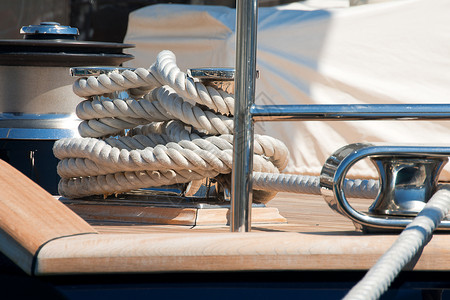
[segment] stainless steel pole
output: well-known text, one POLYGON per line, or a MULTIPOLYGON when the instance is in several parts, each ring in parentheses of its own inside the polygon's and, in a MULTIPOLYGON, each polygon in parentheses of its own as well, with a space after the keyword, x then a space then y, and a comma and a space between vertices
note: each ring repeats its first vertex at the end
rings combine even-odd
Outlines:
POLYGON ((450 120, 450 104, 343 104, 341 105, 338 104, 334 105, 256 105, 251 108, 251 113, 254 121, 296 121, 329 120, 327 121, 337 120, 341 121, 348 120, 435 120, 439 119, 444 120, 450 120))
POLYGON ((235 100, 236 98, 234 117, 234 142, 233 157, 231 215, 230 225, 233 232, 246 232, 251 230, 252 186, 253 158, 253 147, 254 129, 250 109, 254 102, 256 78, 257 23, 258 17, 258 0, 236 0, 236 63, 235 86, 235 100))

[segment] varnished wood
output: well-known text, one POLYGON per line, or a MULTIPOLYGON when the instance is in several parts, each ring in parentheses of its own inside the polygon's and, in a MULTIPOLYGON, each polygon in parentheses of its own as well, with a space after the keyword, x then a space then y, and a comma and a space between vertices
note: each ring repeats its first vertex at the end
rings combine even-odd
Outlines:
MULTIPOLYGON (((101 233, 98 237, 81 236, 57 240, 47 244, 39 254, 36 274, 96 273, 125 272, 198 271, 280 270, 368 270, 396 239, 398 235, 366 235, 355 231, 352 222, 331 210, 320 196, 302 195, 281 193, 268 205, 278 209, 287 219, 289 223, 269 224, 253 224, 251 233, 231 233, 228 226, 201 226, 147 225, 139 226, 103 225, 93 226, 101 233)), ((417 263, 409 266, 415 270, 450 270, 450 235, 436 234, 425 249, 417 263)), ((362 209, 370 205, 371 200, 354 200, 354 205, 362 209)))
MULTIPOLYGON (((197 213, 197 219, 196 226, 207 225, 230 225, 230 209, 199 209, 197 213)), ((252 224, 271 224, 286 223, 287 221, 284 217, 280 215, 278 209, 274 207, 256 207, 252 209, 251 217, 252 221, 252 224)))
MULTIPOLYGON (((2 231, 0 249, 25 270, 30 267, 32 257, 37 252, 34 272, 38 275, 62 274, 121 273, 195 271, 285 270, 365 270, 371 267, 396 239, 398 235, 366 235, 355 231, 352 222, 331 210, 320 196, 281 193, 268 204, 268 209, 278 212, 287 219, 287 223, 274 223, 254 222, 251 233, 231 233, 229 227, 222 224, 216 225, 206 219, 200 224, 186 226, 173 224, 163 225, 139 225, 118 221, 105 225, 93 220, 96 225, 89 226, 77 216, 68 212, 67 208, 13 169, 8 176, 0 175, 1 201, 0 212, 2 231), (100 234, 80 235, 95 230, 100 234)), ((450 235, 437 233, 426 247, 417 263, 409 266, 415 270, 450 270, 450 235)), ((371 200, 355 200, 353 205, 363 209, 370 204, 371 200)), ((219 211, 220 218, 226 218, 224 211, 219 211)))
POLYGON ((103 222, 123 223, 146 224, 186 225, 191 226, 195 225, 197 214, 197 209, 193 208, 158 207, 130 206, 104 205, 72 204, 67 206, 83 218, 90 221, 103 222))
POLYGON ((24 270, 30 273, 33 257, 38 249, 44 244, 50 240, 64 236, 68 236, 96 232, 90 225, 58 201, 30 179, 5 162, 0 159, 0 250, 24 270))
MULTIPOLYGON (((363 236, 316 234, 286 232, 212 233, 187 232, 181 233, 121 234, 106 234, 95 236, 79 236, 56 240, 49 243, 40 251, 36 274, 67 274, 133 272, 191 271, 229 271, 252 270, 365 270, 371 267, 396 239, 396 235, 363 236)), ((414 270, 448 270, 450 258, 450 236, 440 235, 434 237, 423 253, 414 270)))
MULTIPOLYGON (((329 208, 321 196, 313 195, 303 195, 288 193, 279 193, 275 198, 267 204, 268 208, 273 208, 284 219, 279 219, 279 222, 253 222, 252 231, 262 231, 303 232, 347 232, 347 234, 361 234, 355 232, 352 222, 348 219, 336 213, 329 208)), ((93 227, 101 233, 114 233, 118 232, 125 233, 141 233, 164 232, 177 232, 185 227, 169 226, 158 226, 160 225, 149 226, 145 225, 123 226, 112 224, 93 227)), ((229 227, 221 225, 210 223, 202 226, 188 227, 191 231, 212 232, 229 232, 229 227)), ((358 199, 357 202, 352 204, 359 207, 363 207, 370 204, 370 200, 364 199, 358 199)), ((257 215, 254 208, 252 211, 253 218, 257 215)), ((227 217, 221 212, 222 216, 227 217)))
MULTIPOLYGON (((125 202, 119 203, 98 202, 86 200, 70 200, 62 199, 62 201, 72 210, 84 219, 96 223, 110 223, 121 224, 130 223, 139 225, 150 224, 181 225, 190 226, 213 225, 228 225, 230 212, 229 208, 194 208, 172 207, 151 206, 151 203, 134 203, 134 205, 127 205, 125 202)), ((280 215, 277 208, 273 207, 255 207, 252 211, 252 222, 256 224, 277 223, 285 223, 286 219, 280 215)))

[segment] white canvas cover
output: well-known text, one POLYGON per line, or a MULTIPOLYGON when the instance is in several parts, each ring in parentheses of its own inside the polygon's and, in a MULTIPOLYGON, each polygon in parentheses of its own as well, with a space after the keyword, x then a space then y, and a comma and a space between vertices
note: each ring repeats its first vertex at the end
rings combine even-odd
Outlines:
MULTIPOLYGON (((256 100, 257 104, 431 103, 450 103, 450 0, 400 0, 391 2, 351 7, 326 9, 316 9, 301 4, 259 9, 257 70, 261 73, 257 83, 256 100)), ((125 42, 135 44, 136 48, 129 51, 137 57, 126 65, 133 67, 149 67, 161 50, 168 49, 176 54, 178 64, 182 70, 192 67, 232 67, 235 63, 235 9, 213 6, 171 5, 153 5, 131 13, 125 42)), ((273 122, 256 124, 257 132, 277 137, 286 143, 290 151, 291 159, 286 172, 318 175, 327 157, 340 147, 350 143, 361 142, 411 143, 416 144, 450 144, 450 121, 381 121, 325 122, 311 121, 307 122, 273 122)), ((370 163, 362 163, 352 169, 352 175, 370 177, 376 174, 370 163)), ((450 169, 448 166, 440 178, 450 180, 450 169)))

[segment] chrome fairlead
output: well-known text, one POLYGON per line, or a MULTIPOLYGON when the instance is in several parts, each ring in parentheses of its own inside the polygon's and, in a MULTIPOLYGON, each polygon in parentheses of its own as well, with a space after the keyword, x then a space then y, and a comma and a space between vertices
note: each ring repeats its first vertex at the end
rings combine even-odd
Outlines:
MULTIPOLYGON (((384 145, 364 143, 346 145, 336 151, 328 158, 321 171, 320 179, 321 193, 330 207, 337 212, 351 219, 354 223, 357 230, 368 231, 398 230, 405 228, 422 209, 437 189, 439 175, 443 167, 447 162, 450 155, 450 147, 440 146, 416 146, 384 145), (352 166, 357 162, 367 157, 371 159, 377 168, 380 176, 380 190, 375 200, 366 213, 358 211, 351 206, 347 199, 343 188, 346 175, 352 166)), ((450 230, 450 220, 443 220, 438 229, 445 230, 450 230)))

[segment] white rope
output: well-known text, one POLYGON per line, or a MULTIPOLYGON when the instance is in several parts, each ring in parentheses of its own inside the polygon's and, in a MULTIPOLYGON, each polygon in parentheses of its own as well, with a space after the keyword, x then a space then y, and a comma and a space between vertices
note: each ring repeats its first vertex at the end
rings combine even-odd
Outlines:
POLYGON ((130 99, 126 100, 118 99, 106 99, 102 101, 95 99, 91 101, 84 101, 79 104, 76 109, 76 113, 79 118, 85 120, 110 117, 135 118, 140 118, 148 120, 149 122, 169 120, 171 116, 162 108, 158 101, 151 101, 142 98, 140 99, 130 99))
POLYGON ((180 120, 186 124, 192 125, 195 129, 204 131, 205 133, 213 135, 220 134, 233 134, 233 119, 229 117, 220 114, 216 114, 210 111, 203 111, 199 106, 194 106, 188 102, 184 101, 170 86, 164 86, 154 91, 156 99, 160 101, 162 107, 172 115, 174 119, 180 120))
POLYGON ((221 90, 217 90, 209 86, 207 87, 201 83, 195 82, 177 67, 175 55, 170 51, 162 51, 158 56, 155 63, 151 68, 152 71, 158 79, 163 85, 167 85, 173 88, 175 92, 185 99, 189 99, 206 106, 220 113, 230 115, 234 113, 234 97, 231 95, 221 90))
POLYGON ((97 77, 93 76, 76 80, 73 86, 73 90, 75 94, 81 97, 89 98, 89 96, 106 94, 119 91, 138 89, 140 91, 149 91, 158 86, 162 85, 154 76, 151 72, 143 68, 139 68, 134 71, 126 70, 120 74, 117 72, 113 72, 109 74, 102 74, 97 77))
POLYGON ((175 92, 185 99, 189 99, 204 105, 217 112, 228 115, 234 114, 234 100, 233 96, 225 92, 203 84, 199 82, 195 82, 177 67, 175 55, 171 51, 165 50, 158 55, 155 63, 148 71, 140 67, 134 71, 127 70, 121 73, 114 72, 108 75, 104 74, 97 77, 80 78, 74 83, 73 88, 74 93, 81 97, 89 98, 91 96, 104 94, 131 89, 131 91, 138 91, 138 93, 131 93, 136 96, 147 92, 158 86, 167 85, 173 88, 175 92))
POLYGON ((209 111, 204 111, 200 108, 185 101, 171 88, 167 86, 163 86, 154 90, 146 99, 140 99, 136 100, 132 99, 125 100, 117 99, 112 100, 108 99, 102 101, 95 99, 92 101, 84 101, 78 105, 76 112, 79 118, 84 120, 80 126, 80 135, 86 137, 98 137, 118 133, 124 129, 128 129, 151 122, 163 121, 172 119, 176 119, 181 121, 188 125, 192 125, 196 130, 201 130, 207 134, 233 134, 233 122, 232 118, 216 113, 209 111))
MULTIPOLYGON (((234 109, 234 97, 221 90, 195 82, 177 67, 174 53, 167 51, 162 51, 148 71, 142 68, 78 79, 74 84, 73 89, 76 94, 87 99, 77 106, 76 113, 82 121, 79 127, 80 134, 83 138, 58 140, 54 146, 54 154, 60 160, 57 169, 62 179, 59 186, 59 193, 68 197, 81 197, 96 194, 106 195, 128 191, 133 189, 177 183, 184 183, 231 172, 233 141, 233 120, 231 115, 234 109), (133 97, 125 100, 108 98, 112 93, 126 90, 133 97), (201 104, 209 108, 204 110, 188 101, 201 104), (112 135, 120 135, 114 138, 107 138, 112 135), (124 130, 129 130, 126 137, 124 130)), ((288 175, 276 175, 287 166, 288 150, 282 142, 269 136, 255 135, 254 148, 254 189, 270 191, 257 193, 265 197, 254 201, 266 202, 273 196, 275 191, 285 191, 321 194, 317 179, 288 175)), ((349 197, 374 197, 378 190, 378 184, 370 181, 346 181, 346 189, 349 197)))
POLYGON ((368 272, 360 282, 351 289, 344 299, 350 300, 357 300, 378 299, 387 290, 391 283, 408 262, 425 246, 432 237, 432 233, 449 211, 450 205, 450 186, 442 186, 433 196, 417 216, 403 231, 394 243, 368 272))
MULTIPOLYGON (((280 192, 285 192, 321 195, 320 186, 320 177, 316 176, 311 176, 292 174, 283 174, 269 173, 253 172, 253 188, 264 190, 270 190, 280 192)), ((344 184, 344 191, 346 196, 350 198, 364 198, 373 199, 377 196, 379 188, 379 182, 376 180, 353 180, 345 179, 344 184)))
MULTIPOLYGON (((96 194, 109 194, 125 192, 133 189, 177 183, 184 183, 231 172, 232 163, 233 121, 230 113, 234 108, 234 100, 232 95, 194 81, 179 70, 175 63, 175 56, 169 51, 164 51, 159 54, 155 63, 149 70, 140 69, 79 79, 75 82, 73 89, 76 94, 87 99, 79 104, 76 110, 77 114, 83 121, 79 127, 81 138, 63 139, 56 142, 54 146, 54 154, 60 161, 58 165, 58 173, 62 178, 59 187, 60 194, 69 197, 81 197, 96 194), (128 90, 133 97, 125 100, 108 98, 112 92, 128 90), (209 107, 205 110, 191 104, 191 100, 209 107), (126 136, 122 134, 125 129, 131 129, 126 136), (112 135, 120 135, 115 138, 107 138, 112 135), (96 95, 103 97, 91 97, 96 95)), ((255 135, 254 150, 254 170, 260 172, 279 173, 287 164, 288 150, 282 142, 270 137, 255 135)), ((258 199, 263 203, 269 199, 258 199)), ((274 193, 260 193, 268 196, 274 193)))

